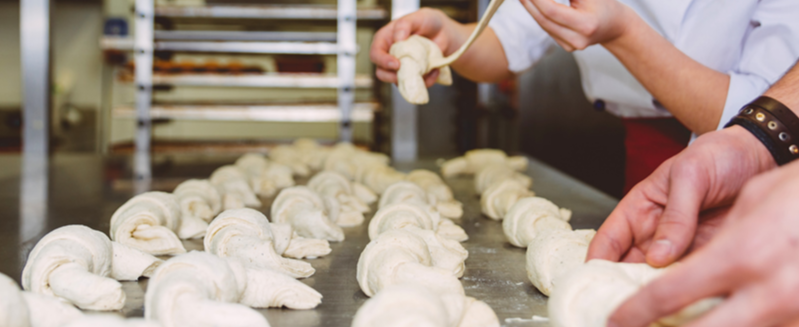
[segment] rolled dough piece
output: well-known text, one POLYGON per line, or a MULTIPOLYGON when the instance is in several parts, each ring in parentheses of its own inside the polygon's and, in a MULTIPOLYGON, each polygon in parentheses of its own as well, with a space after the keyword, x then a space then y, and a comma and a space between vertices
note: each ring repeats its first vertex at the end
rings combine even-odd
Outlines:
POLYGON ((183 182, 176 187, 173 193, 178 199, 181 211, 181 216, 186 217, 191 216, 199 218, 209 223, 222 209, 222 199, 218 190, 208 180, 192 179, 183 182))
POLYGON ((596 232, 592 230, 544 229, 527 246, 526 265, 528 277, 535 287, 545 295, 550 295, 554 288, 552 281, 582 265, 585 261, 589 244, 596 232))
POLYGON ((419 186, 429 194, 436 198, 436 207, 438 212, 444 217, 456 219, 462 217, 463 213, 462 203, 454 199, 451 188, 435 173, 428 170, 420 169, 411 171, 406 177, 407 180, 419 186))
MULTIPOLYGON (((604 327, 609 317, 616 309, 620 305, 643 286, 663 273, 664 269, 657 269, 644 264, 617 263, 601 260, 592 260, 587 263, 583 264, 555 280, 555 288, 548 302, 548 308, 550 323, 553 327, 604 327)), ((678 326, 670 323, 684 324, 702 315, 720 302, 720 298, 710 298, 698 302, 684 309, 676 315, 662 319, 653 326, 678 326)))
POLYGON ((356 226, 362 224, 364 220, 364 214, 370 211, 369 206, 360 199, 355 193, 353 183, 344 176, 334 171, 321 172, 310 179, 307 186, 322 196, 328 211, 331 215, 330 219, 340 226, 356 226))
MULTIPOLYGON (((401 95, 409 102, 413 104, 425 104, 429 102, 429 97, 423 76, 433 70, 432 63, 443 59, 443 55, 439 47, 432 41, 424 37, 417 35, 412 35, 406 40, 394 43, 391 47, 389 53, 400 61, 400 67, 397 73, 398 85, 401 95)), ((436 82, 443 85, 452 85, 452 80, 451 71, 449 65, 439 68, 439 75, 436 82)))
POLYGON ((149 321, 139 318, 134 318, 126 319, 116 315, 105 314, 107 315, 88 315, 64 325, 58 325, 61 327, 160 327, 161 325, 154 321, 149 321))
POLYGON ((522 198, 531 197, 535 196, 535 193, 531 191, 523 184, 511 179, 512 180, 505 180, 490 187, 481 195, 481 211, 488 217, 495 220, 502 220, 513 205, 522 198))
POLYGON ((405 175, 391 167, 381 164, 377 164, 366 167, 363 171, 361 182, 376 193, 381 194, 390 186, 395 183, 405 180, 405 175))
POLYGON ((120 283, 110 277, 113 253, 112 243, 105 234, 80 225, 69 225, 57 229, 49 233, 38 242, 31 252, 22 274, 22 285, 25 290, 46 295, 59 297, 83 309, 90 310, 119 310, 124 306, 125 296, 120 283))
POLYGON ((30 327, 61 327, 73 322, 81 320, 84 316, 82 312, 72 305, 65 302, 56 297, 30 292, 21 292, 22 296, 30 314, 30 327))
POLYGON ((295 185, 292 168, 285 165, 277 163, 269 162, 263 155, 255 153, 248 153, 239 158, 235 164, 238 167, 246 174, 249 179, 251 187, 255 193, 261 196, 269 197, 273 196, 281 189, 295 185))
MULTIPOLYGON (((241 259, 250 267, 269 268, 286 274, 295 278, 303 278, 311 276, 315 271, 309 263, 281 257, 275 248, 275 239, 266 216, 256 210, 245 208, 243 209, 231 209, 223 212, 210 224, 204 243, 204 247, 207 252, 222 257, 233 257, 241 259)), ((326 250, 321 248, 320 252, 329 251, 329 246, 326 250)))
POLYGON ((451 159, 443 163, 441 167, 443 177, 450 177, 462 174, 469 175, 477 173, 487 166, 492 164, 503 163, 517 171, 527 171, 528 159, 523 156, 515 156, 509 157, 504 151, 495 149, 474 149, 466 152, 465 156, 451 159))
POLYGON ((146 291, 144 308, 145 319, 158 321, 163 327, 192 326, 206 327, 219 326, 239 326, 268 327, 269 325, 264 316, 249 307, 237 303, 246 287, 246 274, 236 273, 225 260, 208 253, 193 251, 189 253, 174 257, 160 266, 150 280, 146 291))
POLYGON ((117 242, 111 242, 112 246, 113 254, 110 277, 120 281, 134 281, 143 276, 147 277, 151 276, 154 270, 164 261, 142 251, 138 250, 117 242))
POLYGON ((571 217, 571 211, 567 209, 559 208, 554 204, 546 199, 538 197, 528 197, 519 200, 512 206, 506 215, 503 220, 503 230, 508 240, 512 245, 523 248, 526 248, 528 244, 534 240, 538 234, 545 230, 552 229, 571 230, 571 226, 568 223, 571 217))
POLYGON ((282 190, 272 204, 271 211, 272 221, 278 223, 289 223, 301 237, 320 239, 325 239, 329 241, 344 241, 344 234, 342 229, 332 221, 328 217, 323 199, 317 193, 305 186, 296 186, 282 190))
POLYGON ((24 301, 22 293, 19 287, 13 280, 4 274, 0 274, 0 325, 10 327, 27 327, 31 326, 28 308, 24 301))
POLYGON ((223 209, 237 209, 243 206, 257 208, 263 205, 256 195, 248 181, 246 174, 238 167, 234 165, 226 165, 215 170, 210 177, 210 182, 219 189, 223 199, 223 209))
POLYGON ((397 327, 424 326, 429 327, 449 327, 449 317, 446 309, 439 296, 422 286, 412 283, 394 285, 387 287, 365 302, 358 310, 353 320, 352 327, 370 327, 374 326, 397 327))
POLYGON ((162 192, 147 192, 134 197, 124 204, 112 214, 110 233, 111 239, 120 243, 153 255, 171 255, 187 252, 175 232, 180 228, 181 220, 180 207, 174 195, 162 192))
POLYGON ((532 185, 532 178, 523 174, 522 174, 511 168, 505 163, 495 163, 487 166, 478 172, 475 177, 475 189, 479 195, 481 194, 490 187, 505 180, 515 180, 529 189, 532 185))
POLYGON ((300 160, 308 166, 312 170, 318 171, 323 169, 325 161, 331 150, 328 148, 322 146, 313 139, 305 138, 299 138, 294 141, 292 145, 299 154, 300 160))
POLYGON ((270 150, 268 154, 270 159, 271 159, 275 162, 282 164, 291 168, 295 176, 304 177, 310 176, 311 170, 307 163, 304 162, 301 153, 295 147, 288 145, 279 145, 270 150))

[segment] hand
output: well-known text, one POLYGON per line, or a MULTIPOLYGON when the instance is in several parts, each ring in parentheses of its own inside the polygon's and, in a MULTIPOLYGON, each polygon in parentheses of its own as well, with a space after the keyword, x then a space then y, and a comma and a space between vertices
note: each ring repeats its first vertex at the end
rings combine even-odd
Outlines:
POLYGON ((638 16, 631 9, 615 0, 571 0, 569 6, 558 3, 553 0, 520 0, 523 5, 544 30, 548 32, 559 45, 568 51, 581 50, 593 44, 609 42, 621 36, 625 31, 628 23, 638 16))
MULTIPOLYGON (((428 38, 435 42, 442 50, 445 56, 455 50, 450 50, 455 38, 461 42, 453 48, 455 48, 465 41, 453 36, 458 23, 452 20, 445 14, 439 10, 423 8, 415 12, 395 20, 378 30, 373 39, 370 54, 371 60, 376 64, 376 76, 382 81, 389 83, 397 83, 396 73, 399 68, 400 62, 388 53, 393 43, 405 40, 411 35, 420 35, 428 38)), ((424 77, 427 88, 432 86, 438 77, 439 72, 436 68, 424 77)))
POLYGON ((613 261, 640 262, 645 261, 656 268, 671 264, 689 250, 703 245, 714 235, 726 216, 726 208, 735 198, 746 181, 757 174, 777 167, 774 160, 766 148, 751 133, 739 126, 736 126, 703 135, 687 148, 661 165, 653 174, 638 184, 623 198, 598 231, 589 248, 588 259, 603 259, 613 261))
POLYGON ((619 327, 641 327, 703 298, 722 296, 728 297, 721 304, 686 327, 705 326, 743 327, 758 326, 799 326, 799 302, 795 299, 799 290, 799 194, 799 162, 795 162, 784 167, 755 177, 746 185, 729 213, 726 224, 716 237, 703 248, 692 254, 682 263, 674 267, 623 303, 609 319, 608 326, 619 327))

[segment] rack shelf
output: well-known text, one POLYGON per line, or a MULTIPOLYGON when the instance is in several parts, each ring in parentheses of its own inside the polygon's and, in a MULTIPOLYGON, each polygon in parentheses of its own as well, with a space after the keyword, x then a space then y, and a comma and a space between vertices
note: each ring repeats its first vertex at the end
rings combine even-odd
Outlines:
MULTIPOLYGON (((206 120, 229 121, 259 121, 282 122, 341 122, 341 111, 335 103, 323 104, 255 105, 165 105, 153 104, 150 110, 150 117, 155 119, 206 120)), ((365 102, 363 103, 355 103, 351 113, 351 122, 372 122, 375 111, 379 109, 379 105, 374 102, 365 102)), ((114 117, 136 119, 135 107, 118 107, 113 110, 114 117)))
MULTIPOLYGON (((338 88, 340 85, 337 75, 319 74, 279 74, 271 73, 269 74, 245 75, 194 74, 163 75, 157 74, 153 75, 153 85, 160 85, 191 86, 213 86, 236 87, 263 87, 286 88, 338 88)), ((373 80, 369 75, 356 75, 355 80, 355 88, 368 88, 372 86, 373 80)))
MULTIPOLYGON (((155 15, 159 17, 177 17, 212 18, 288 19, 337 20, 337 9, 335 5, 309 5, 211 5, 199 7, 191 6, 159 6, 155 8, 155 15)), ((357 20, 382 20, 388 17, 387 11, 381 7, 361 7, 356 10, 357 20)))

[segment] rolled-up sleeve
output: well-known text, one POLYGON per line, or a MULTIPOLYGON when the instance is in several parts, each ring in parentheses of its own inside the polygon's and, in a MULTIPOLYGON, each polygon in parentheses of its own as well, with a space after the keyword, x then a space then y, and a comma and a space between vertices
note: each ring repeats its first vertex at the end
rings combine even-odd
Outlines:
POLYGON ((489 24, 499 39, 509 63, 509 70, 515 73, 521 72, 528 69, 544 56, 549 49, 557 44, 551 38, 537 23, 518 0, 506 0, 500 7, 492 18, 489 24))
POLYGON ((774 83, 778 80, 796 63, 799 56, 799 0, 762 0, 752 18, 753 27, 744 41, 741 59, 736 69, 728 72, 731 77, 724 109, 717 128, 721 129, 745 105, 763 93, 774 83))

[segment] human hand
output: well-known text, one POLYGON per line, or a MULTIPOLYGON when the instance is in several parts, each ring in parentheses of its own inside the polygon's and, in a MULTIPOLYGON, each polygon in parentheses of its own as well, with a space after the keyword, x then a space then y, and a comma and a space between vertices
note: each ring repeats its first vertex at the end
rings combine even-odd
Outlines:
POLYGON ((646 262, 655 267, 661 267, 671 264, 687 251, 701 246, 710 239, 726 217, 727 207, 735 198, 746 181, 757 174, 775 168, 776 164, 767 149, 749 132, 738 125, 703 135, 687 148, 661 165, 654 173, 638 184, 624 197, 600 228, 590 245, 587 258, 631 262, 646 262))
POLYGON ((583 49, 594 44, 609 42, 621 36, 626 30, 627 24, 638 17, 630 8, 615 0, 570 0, 570 6, 558 3, 553 0, 520 0, 523 5, 544 30, 548 32, 559 45, 569 52, 583 49))
MULTIPOLYGON (((389 50, 394 43, 405 40, 411 35, 419 35, 430 39, 440 47, 445 56, 455 51, 450 49, 454 42, 465 42, 456 36, 454 24, 459 24, 439 10, 428 8, 423 8, 415 12, 402 17, 391 22, 376 32, 371 45, 370 57, 376 66, 376 76, 382 81, 390 83, 397 83, 396 73, 400 65, 399 60, 389 54, 389 50)), ((426 87, 432 86, 438 77, 439 72, 437 68, 424 77, 426 87)))
POLYGON ((641 327, 661 317, 675 312, 701 299, 726 295, 726 300, 713 310, 686 326, 722 326, 726 327, 747 326, 799 326, 799 302, 795 299, 799 290, 799 187, 799 161, 753 178, 745 186, 730 211, 725 225, 715 238, 704 247, 686 258, 682 263, 669 269, 664 275, 647 285, 621 305, 609 319, 608 326, 617 327, 641 327))

